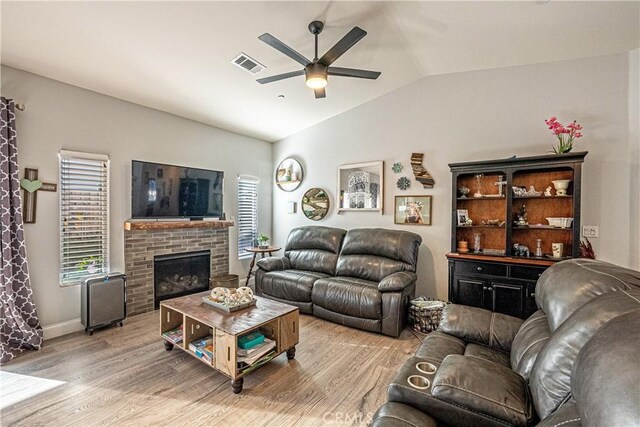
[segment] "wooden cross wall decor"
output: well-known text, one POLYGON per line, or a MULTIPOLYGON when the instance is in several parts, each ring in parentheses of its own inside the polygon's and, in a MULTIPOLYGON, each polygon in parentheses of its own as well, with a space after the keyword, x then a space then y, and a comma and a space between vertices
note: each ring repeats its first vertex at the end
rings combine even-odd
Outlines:
POLYGON ((20 180, 20 185, 24 191, 23 196, 23 217, 24 223, 36 223, 37 191, 57 192, 57 184, 53 183, 44 183, 38 179, 38 169, 25 168, 24 174, 24 178, 20 180))

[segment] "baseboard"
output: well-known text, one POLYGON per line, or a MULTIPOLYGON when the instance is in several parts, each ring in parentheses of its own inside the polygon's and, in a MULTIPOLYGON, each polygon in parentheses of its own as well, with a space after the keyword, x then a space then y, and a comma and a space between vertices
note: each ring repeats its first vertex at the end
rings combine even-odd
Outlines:
POLYGON ((43 327, 44 340, 46 340, 75 332, 84 330, 84 327, 81 322, 80 318, 58 323, 43 327))

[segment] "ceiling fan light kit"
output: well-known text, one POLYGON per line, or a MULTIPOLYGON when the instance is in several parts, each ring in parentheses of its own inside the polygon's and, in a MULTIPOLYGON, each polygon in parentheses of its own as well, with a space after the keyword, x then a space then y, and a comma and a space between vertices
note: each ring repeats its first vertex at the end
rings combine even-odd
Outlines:
POLYGON ((321 64, 315 63, 316 64, 311 64, 306 67, 305 66, 306 85, 310 88, 315 89, 319 89, 323 88, 327 86, 327 67, 321 64))
POLYGON ((382 73, 373 71, 347 68, 330 67, 330 65, 363 38, 367 33, 359 27, 355 27, 322 56, 318 59, 318 36, 322 31, 325 25, 320 21, 314 21, 309 24, 308 28, 315 39, 315 55, 313 61, 310 61, 302 55, 267 32, 262 34, 259 39, 302 65, 304 69, 263 78, 257 80, 260 85, 299 76, 304 74, 306 85, 313 90, 316 98, 322 98, 326 96, 325 88, 328 82, 327 75, 346 77, 370 79, 376 80, 382 73))

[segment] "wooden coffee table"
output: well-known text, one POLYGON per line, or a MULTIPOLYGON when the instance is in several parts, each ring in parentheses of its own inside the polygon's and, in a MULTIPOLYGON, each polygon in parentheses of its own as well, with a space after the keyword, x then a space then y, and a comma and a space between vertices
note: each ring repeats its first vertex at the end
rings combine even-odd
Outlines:
MULTIPOLYGON (((231 379, 233 393, 241 393, 243 385, 243 377, 263 364, 286 351, 288 359, 295 358, 295 347, 299 340, 299 311, 297 307, 256 296, 257 301, 256 306, 231 313, 226 313, 203 303, 202 297, 208 295, 207 291, 182 297, 161 301, 160 306, 160 334, 182 326, 183 342, 174 346, 179 348, 231 379), (258 362, 251 369, 238 367, 237 356, 237 337, 258 329, 268 338, 277 342, 275 355, 262 363, 258 362), (214 351, 211 363, 195 355, 188 347, 189 342, 213 335, 214 351)), ((164 339, 165 350, 173 350, 174 344, 164 339)))

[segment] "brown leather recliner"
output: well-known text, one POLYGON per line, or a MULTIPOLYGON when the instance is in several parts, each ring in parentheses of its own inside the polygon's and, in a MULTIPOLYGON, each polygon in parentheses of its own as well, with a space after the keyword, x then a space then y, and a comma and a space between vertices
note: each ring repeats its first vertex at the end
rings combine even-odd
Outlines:
POLYGON ((409 300, 415 294, 416 268, 419 247, 422 240, 419 235, 405 231, 381 229, 356 229, 348 231, 328 227, 309 226, 294 229, 290 232, 283 257, 260 259, 256 276, 256 294, 298 306, 303 313, 313 314, 319 317, 349 326, 397 337, 405 327, 409 300))
POLYGON ((388 403, 379 410, 372 425, 377 427, 389 425, 462 426, 529 426, 540 422, 540 426, 619 425, 640 425, 640 409, 637 402, 640 397, 640 332, 640 272, 593 260, 568 260, 550 267, 539 280, 536 289, 536 301, 540 309, 526 321, 476 308, 457 305, 446 306, 439 330, 427 336, 413 358, 406 363, 388 388, 388 403), (430 381, 429 387, 420 390, 408 384, 411 375, 422 375, 430 381), (436 370, 431 374, 421 373, 416 366, 419 362, 430 362, 436 370))

